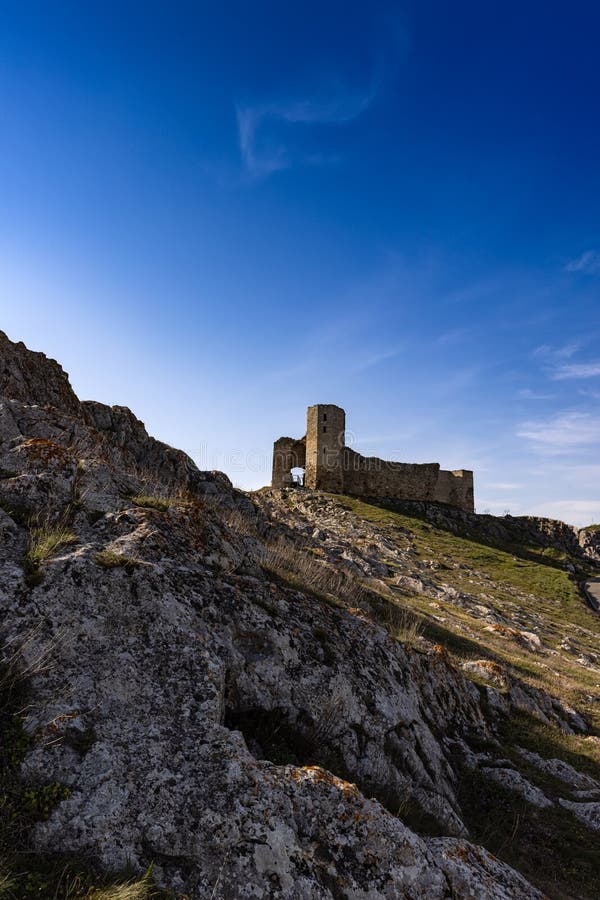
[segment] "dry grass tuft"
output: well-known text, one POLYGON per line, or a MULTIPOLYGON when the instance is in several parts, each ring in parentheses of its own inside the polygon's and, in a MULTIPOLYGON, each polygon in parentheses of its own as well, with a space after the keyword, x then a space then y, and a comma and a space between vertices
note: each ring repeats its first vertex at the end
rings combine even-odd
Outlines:
POLYGON ((15 886, 15 880, 10 875, 0 872, 0 900, 8 900, 13 894, 13 890, 15 886))
POLYGON ((425 629, 425 623, 423 619, 404 608, 390 602, 386 606, 383 612, 378 619, 381 625, 386 628, 391 637, 403 644, 413 646, 419 643, 425 629))
POLYGON ((77 536, 67 528, 63 526, 47 526, 38 527, 32 528, 30 534, 30 545, 25 558, 31 563, 38 566, 50 558, 59 550, 77 541, 77 536))
POLYGON ((257 537, 257 524, 255 518, 237 508, 223 510, 222 517, 227 526, 236 534, 248 537, 257 537))
POLYGON ((147 494, 139 494, 137 495, 132 495, 129 499, 137 506, 162 511, 166 511, 177 502, 177 498, 173 497, 164 497, 147 494))
POLYGON ((125 554, 110 550, 104 550, 94 554, 94 560, 98 566, 109 569, 120 567, 130 569, 140 564, 140 560, 134 557, 129 556, 125 554))
POLYGON ((271 573, 301 590, 341 607, 359 606, 368 602, 369 595, 363 586, 326 562, 320 560, 283 540, 279 540, 264 545, 260 562, 264 570, 271 573))
POLYGON ((153 887, 150 873, 148 872, 140 879, 133 881, 100 889, 95 889, 88 900, 147 900, 156 895, 153 887))
POLYGON ((63 524, 48 524, 30 527, 29 546, 22 563, 26 583, 31 587, 40 583, 43 577, 41 569, 42 564, 48 560, 61 549, 72 544, 77 541, 77 536, 63 524))

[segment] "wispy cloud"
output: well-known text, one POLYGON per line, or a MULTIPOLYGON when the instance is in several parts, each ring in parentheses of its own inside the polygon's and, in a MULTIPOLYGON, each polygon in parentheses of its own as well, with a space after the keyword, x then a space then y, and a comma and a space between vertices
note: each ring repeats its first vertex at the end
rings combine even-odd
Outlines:
POLYGON ((475 330, 473 326, 465 326, 451 329, 439 335, 435 338, 435 342, 440 345, 452 345, 460 342, 472 336, 475 330))
MULTIPOLYGON (((537 347, 533 352, 533 357, 543 360, 545 373, 550 379, 555 381, 592 378, 600 376, 600 361, 596 360, 584 363, 568 362, 585 344, 590 342, 590 336, 585 340, 573 340, 561 346, 555 347, 545 344, 537 347)), ((523 392, 521 396, 528 396, 523 392)))
POLYGON ((535 506, 530 510, 530 514, 553 518, 573 524, 579 527, 600 522, 600 498, 590 500, 568 499, 546 502, 535 506))
POLYGON ((374 77, 370 87, 363 91, 351 91, 335 85, 324 97, 298 100, 292 99, 282 99, 256 104, 238 105, 236 109, 240 152, 245 171, 253 179, 263 178, 279 170, 285 169, 297 162, 309 165, 323 164, 337 158, 327 154, 315 152, 296 157, 280 132, 282 125, 297 125, 301 126, 320 125, 340 126, 353 121, 369 108, 377 94, 379 78, 374 77))
POLYGON ((533 352, 533 357, 540 357, 544 359, 558 360, 571 358, 582 346, 581 341, 570 341, 565 344, 557 347, 546 344, 541 345, 535 348, 533 352))
POLYGON ((353 363, 352 368, 353 372, 361 372, 371 368, 387 360, 398 356, 403 351, 404 347, 400 347, 388 351, 378 352, 360 357, 353 363))
POLYGON ((600 443, 600 417, 587 413, 569 412, 556 415, 547 419, 522 423, 517 432, 517 436, 532 442, 535 447, 548 453, 565 453, 581 448, 589 447, 600 443))
POLYGON ((523 399, 527 400, 538 401, 545 401, 549 400, 554 399, 555 395, 547 393, 539 392, 533 390, 529 388, 525 388, 518 391, 518 396, 523 399))
POLYGON ((587 250, 578 257, 568 262, 565 267, 565 271, 573 273, 580 272, 588 274, 600 274, 600 251, 596 250, 587 250))
POLYGON ((553 380, 584 379, 591 378, 600 376, 600 362, 596 362, 564 365, 557 368, 551 376, 553 380))

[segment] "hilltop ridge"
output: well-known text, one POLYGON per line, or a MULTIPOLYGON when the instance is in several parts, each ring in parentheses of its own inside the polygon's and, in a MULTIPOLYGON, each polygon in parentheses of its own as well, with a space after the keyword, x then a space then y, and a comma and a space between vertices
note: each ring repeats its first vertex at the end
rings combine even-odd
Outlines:
POLYGON ((188 456, 154 439, 129 409, 78 400, 59 364, 0 335, 0 637, 4 661, 0 679, 1 783, 0 830, 8 896, 99 897, 103 885, 153 868, 136 895, 211 898, 479 898, 594 897, 600 872, 600 620, 587 601, 581 585, 600 573, 600 534, 549 520, 479 516, 439 504, 378 500, 296 489, 239 492, 222 473, 200 472, 188 456))

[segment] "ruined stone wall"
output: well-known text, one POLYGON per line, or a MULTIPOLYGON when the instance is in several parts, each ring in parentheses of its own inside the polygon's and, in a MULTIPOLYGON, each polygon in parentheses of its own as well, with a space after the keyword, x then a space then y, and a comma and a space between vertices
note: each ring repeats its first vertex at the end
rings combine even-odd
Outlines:
POLYGON ((365 496, 407 500, 419 500, 446 503, 469 512, 474 512, 473 472, 466 470, 451 471, 441 470, 438 463, 413 464, 388 461, 373 457, 365 457, 345 447, 342 461, 343 479, 343 492, 359 496, 365 496))
POLYGON ((274 443, 273 457, 272 480, 272 487, 279 489, 288 486, 292 482, 290 469, 299 467, 304 468, 306 464, 306 448, 305 437, 299 440, 294 438, 286 437, 281 437, 274 443))
POLYGON ((383 460, 375 457, 365 457, 348 448, 344 448, 343 481, 344 491, 358 496, 387 497, 397 499, 410 499, 433 500, 438 482, 439 464, 435 463, 425 464, 410 464, 383 460))
POLYGON ((311 489, 360 496, 445 503, 468 512, 474 512, 473 474, 470 470, 442 471, 438 463, 414 464, 383 460, 376 457, 365 457, 345 445, 345 413, 342 408, 329 404, 319 404, 307 408, 307 436, 299 441, 288 437, 281 437, 274 446, 272 487, 278 488, 291 484, 290 469, 294 467, 305 467, 305 486, 311 489))
POLYGON ((436 502, 446 503, 469 512, 474 512, 474 495, 473 472, 469 470, 446 471, 440 470, 434 498, 436 502))

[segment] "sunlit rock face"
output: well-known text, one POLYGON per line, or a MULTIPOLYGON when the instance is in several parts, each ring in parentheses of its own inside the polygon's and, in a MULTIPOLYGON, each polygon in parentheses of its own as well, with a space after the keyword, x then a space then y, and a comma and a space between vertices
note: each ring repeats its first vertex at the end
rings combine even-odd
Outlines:
POLYGON ((377 590, 387 590, 387 577, 414 579, 415 589, 439 603, 445 596, 422 571, 412 571, 408 551, 315 493, 293 514, 285 495, 275 491, 253 499, 234 490, 225 475, 200 472, 186 455, 153 439, 128 408, 78 402, 60 365, 0 338, 0 566, 0 621, 3 646, 18 647, 32 678, 26 726, 34 740, 22 771, 31 782, 59 781, 71 790, 34 833, 35 846, 43 851, 89 854, 109 870, 131 865, 142 872, 151 862, 159 884, 191 897, 374 898, 533 898, 543 896, 516 871, 471 843, 458 789, 468 770, 499 779, 533 803, 555 803, 508 766, 499 767, 498 723, 520 704, 569 731, 585 730, 585 720, 550 697, 504 682, 502 673, 486 688, 474 684, 441 647, 421 638, 396 640, 375 614, 377 590), (288 554, 315 561, 326 581, 287 576, 278 560, 288 554), (51 549, 32 562, 31 549, 53 538, 51 549), (359 584, 354 603, 347 592, 359 584))

